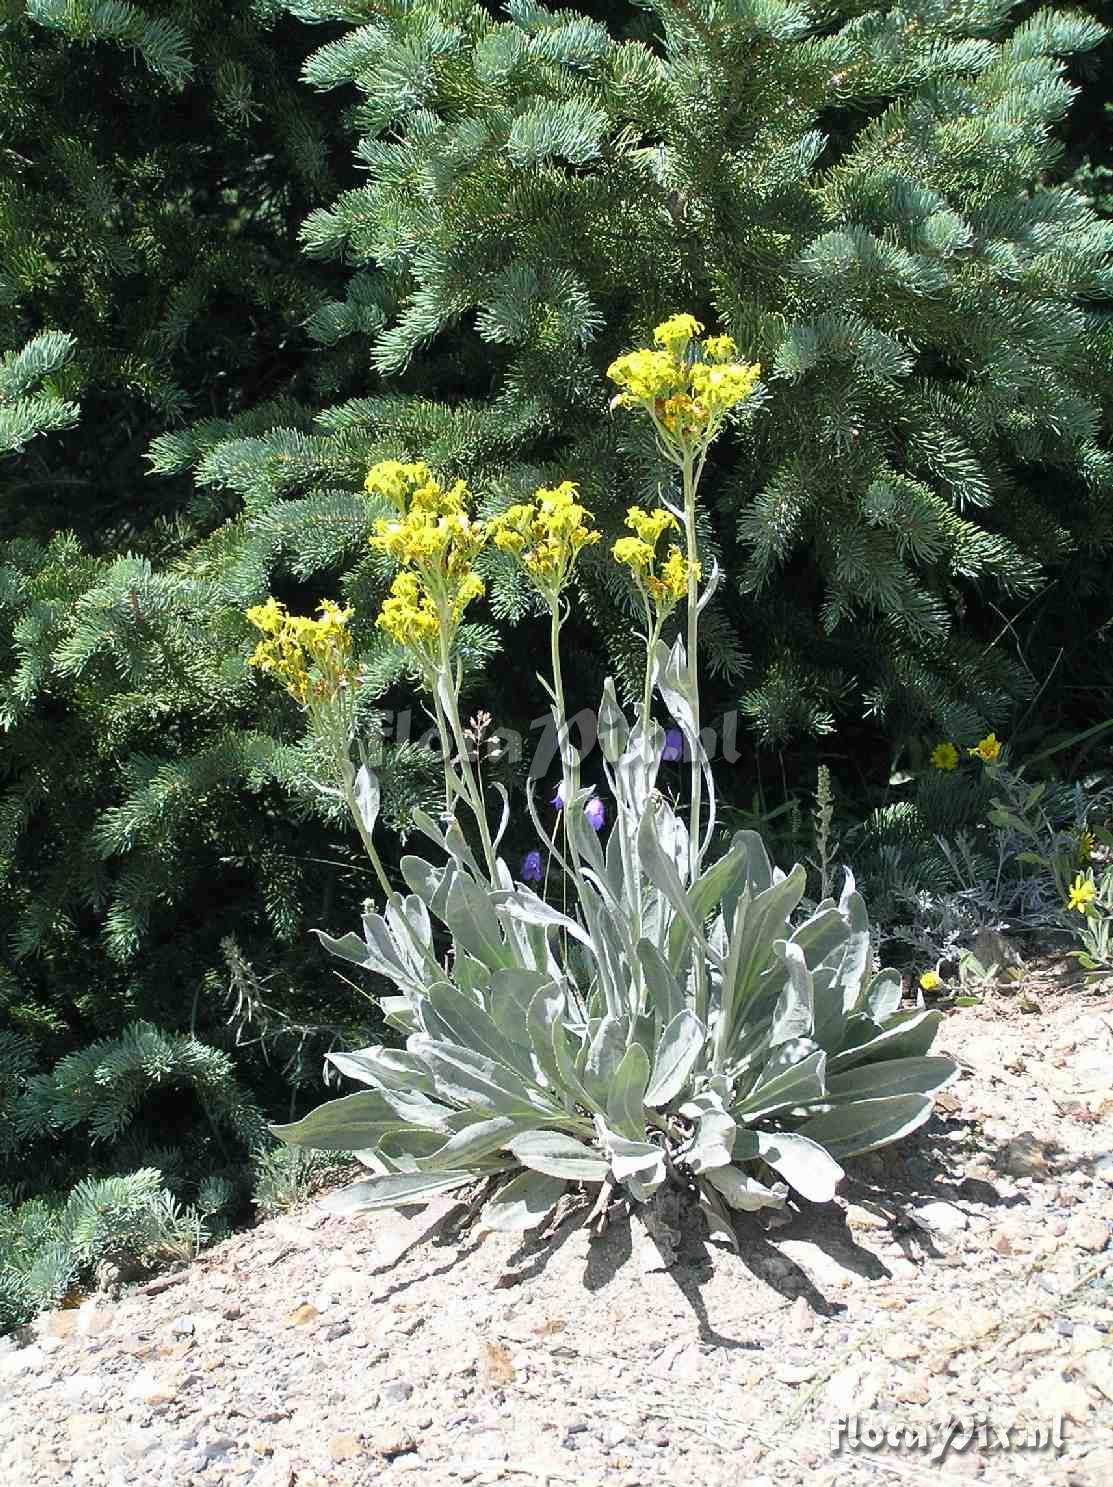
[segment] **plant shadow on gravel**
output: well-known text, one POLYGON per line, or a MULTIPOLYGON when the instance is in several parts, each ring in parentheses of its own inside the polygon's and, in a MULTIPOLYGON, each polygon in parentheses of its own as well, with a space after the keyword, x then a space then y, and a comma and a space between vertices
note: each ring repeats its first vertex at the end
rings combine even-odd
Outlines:
MULTIPOLYGON (((758 1214, 735 1214, 736 1251, 708 1233, 699 1205, 676 1189, 630 1211, 621 1203, 612 1208, 605 1231, 587 1239, 581 1285, 591 1295, 603 1291, 630 1267, 667 1273, 691 1311, 703 1346, 751 1350, 759 1344, 723 1334, 712 1325, 703 1293, 719 1266, 742 1265, 759 1288, 773 1291, 790 1302, 802 1296, 816 1315, 834 1318, 847 1310, 845 1303, 832 1297, 783 1246, 787 1243, 810 1245, 842 1272, 880 1281, 892 1276, 883 1258, 856 1240, 843 1207, 794 1199, 772 1227, 758 1214)), ((849 1160, 840 1193, 848 1202, 872 1215, 912 1262, 942 1256, 929 1228, 917 1219, 916 1210, 925 1203, 942 1202, 971 1217, 988 1209, 1010 1209, 1028 1202, 1023 1193, 1001 1194, 991 1180, 953 1176, 957 1152, 987 1164, 994 1174, 1006 1174, 1015 1140, 997 1143, 980 1138, 976 1121, 935 1118, 900 1148, 849 1160), (971 1140, 956 1144, 953 1137, 965 1127, 971 1140)), ((586 1202, 556 1217, 547 1229, 526 1234, 492 1284, 498 1289, 517 1288, 538 1279, 570 1241, 584 1239, 589 1216, 586 1202)), ((448 1275, 483 1246, 486 1231, 467 1228, 474 1211, 460 1203, 428 1225, 418 1225, 408 1246, 376 1270, 388 1275, 406 1253, 424 1242, 447 1253, 433 1274, 448 1275)), ((1047 1143, 1039 1143, 1048 1176, 1054 1176, 1057 1155, 1065 1161, 1069 1154, 1047 1143)), ((400 1278, 386 1294, 392 1298, 417 1282, 400 1278)), ((1094 1168, 1104 1153, 1097 1151, 1084 1164, 1094 1168)))

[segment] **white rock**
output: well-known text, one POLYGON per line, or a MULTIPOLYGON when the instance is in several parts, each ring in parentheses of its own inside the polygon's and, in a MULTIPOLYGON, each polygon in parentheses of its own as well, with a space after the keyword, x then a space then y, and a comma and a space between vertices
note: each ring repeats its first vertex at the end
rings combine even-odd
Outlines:
POLYGON ((936 1200, 914 1206, 909 1211, 914 1220, 927 1231, 944 1235, 958 1234, 967 1228, 968 1222, 966 1214, 952 1204, 936 1200))
POLYGON ((0 1357, 0 1378, 13 1378, 23 1373, 36 1368, 44 1361, 46 1351, 41 1343, 26 1347, 0 1357))

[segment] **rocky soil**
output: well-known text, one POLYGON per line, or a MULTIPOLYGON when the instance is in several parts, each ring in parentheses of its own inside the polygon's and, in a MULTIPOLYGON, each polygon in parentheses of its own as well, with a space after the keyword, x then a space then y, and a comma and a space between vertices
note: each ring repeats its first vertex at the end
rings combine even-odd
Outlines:
POLYGON ((1108 1001, 1075 991, 1031 1014, 1000 1005, 961 1008, 947 1019, 939 1042, 961 1060, 964 1077, 939 1099, 936 1119, 904 1148, 854 1162, 841 1203, 828 1209, 807 1208, 783 1221, 741 1220, 739 1256, 708 1244, 694 1216, 672 1232, 670 1215, 616 1221, 601 1240, 588 1236, 585 1205, 528 1243, 457 1227, 461 1209, 448 1201, 420 1212, 339 1220, 318 1208, 259 1226, 207 1252, 190 1268, 116 1300, 96 1296, 0 1344, 0 1483, 94 1487, 349 1487, 370 1484, 716 1484, 1018 1483, 1113 1487, 1113 1152, 1113 1020, 1108 1001), (900 1442, 898 1433, 950 1423, 952 1444, 900 1442), (1026 1429, 1060 1424, 1061 1446, 1026 1445, 1026 1429))

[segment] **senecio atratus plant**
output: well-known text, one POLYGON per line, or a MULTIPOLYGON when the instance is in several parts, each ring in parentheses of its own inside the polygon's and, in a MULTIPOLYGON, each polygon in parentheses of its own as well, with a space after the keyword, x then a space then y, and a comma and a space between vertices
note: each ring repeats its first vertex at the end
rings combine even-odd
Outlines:
POLYGON ((866 909, 848 871, 842 891, 794 926, 806 870, 774 870, 758 835, 741 831, 715 860, 715 791, 701 736, 696 629, 718 573, 703 582, 696 541, 696 503, 708 448, 729 419, 749 414, 761 368, 738 361, 730 337, 706 337, 693 317, 678 314, 655 329, 654 348, 623 355, 608 370, 620 390, 613 403, 650 418, 661 452, 678 470, 681 502, 628 511, 629 534, 612 546, 643 599, 647 642, 643 697, 632 725, 606 683, 598 733, 616 814, 605 842, 566 722, 559 636, 578 554, 600 537, 567 481, 485 523, 471 516, 466 485, 443 486, 423 463, 381 462, 369 472, 368 489, 398 510, 376 524, 372 544, 399 565, 377 623, 407 650, 441 733, 446 808, 443 824, 418 811, 414 821, 445 857, 441 866, 411 855, 400 862, 408 894, 393 889, 373 841, 378 788, 353 726, 350 612, 325 601, 319 621, 288 615, 273 599, 248 614, 265 635, 251 661, 288 685, 336 764, 330 788, 346 799, 387 902, 383 913, 366 912, 362 936, 320 937, 330 952, 386 978, 398 989, 382 1001, 387 1022, 405 1033, 405 1049, 381 1046, 330 1056, 339 1070, 370 1088, 329 1102, 276 1133, 291 1144, 354 1151, 373 1173, 332 1200, 342 1212, 393 1206, 477 1183, 484 1226, 523 1230, 542 1222, 569 1184, 597 1186, 601 1222, 617 1189, 642 1202, 668 1182, 697 1193, 712 1229, 733 1239, 730 1211, 783 1206, 791 1189, 809 1201, 830 1201, 842 1174, 839 1158, 885 1146, 917 1128, 957 1069, 948 1058, 927 1056, 941 1013, 900 1009, 901 979, 890 969, 873 973, 866 909), (480 765, 461 722, 455 638, 465 607, 485 591, 474 562, 490 546, 519 563, 551 615, 551 697, 562 762, 563 841, 548 836, 530 795, 531 820, 570 887, 566 913, 514 878, 497 851, 510 811, 502 789, 501 826, 493 832, 480 765), (654 786, 666 735, 651 716, 656 695, 681 727, 692 766, 686 822, 654 786), (661 627, 683 602, 687 636, 666 646, 661 627), (437 920, 452 944, 444 962, 435 954, 437 920))

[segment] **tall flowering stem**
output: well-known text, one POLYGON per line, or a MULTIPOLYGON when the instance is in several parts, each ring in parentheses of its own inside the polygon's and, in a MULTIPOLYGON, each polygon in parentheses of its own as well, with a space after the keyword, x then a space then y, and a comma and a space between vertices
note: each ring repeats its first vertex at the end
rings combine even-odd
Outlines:
MULTIPOLYGON (((761 366, 736 360, 737 348, 730 336, 710 336, 700 341, 704 326, 691 315, 676 314, 654 329, 654 348, 636 350, 616 359, 608 369, 608 377, 620 388, 611 406, 638 409, 650 418, 661 455, 681 474, 685 547, 682 594, 665 584, 664 600, 687 601, 686 690, 693 723, 691 744, 690 875, 694 881, 701 858, 702 774, 699 695, 697 671, 700 567, 696 522, 697 495, 709 448, 725 426, 728 416, 751 397, 760 377, 761 366)), ((630 563, 644 595, 648 589, 649 571, 645 566, 645 553, 635 554, 623 538, 614 551, 618 561, 630 563)), ((673 579, 681 578, 678 550, 673 579)))
POLYGON ((481 784, 471 763, 470 750, 458 709, 459 675, 453 647, 466 607, 485 592, 473 562, 489 541, 487 525, 469 515, 470 493, 462 480, 446 488, 423 462, 406 463, 390 460, 377 463, 367 475, 366 490, 390 502, 398 514, 376 521, 370 546, 393 559, 400 567, 376 623, 409 653, 421 685, 431 693, 444 764, 446 814, 451 814, 456 794, 465 798, 474 816, 491 882, 497 882, 497 865, 481 784), (454 778, 450 760, 458 760, 459 778, 454 778))
POLYGON ((488 524, 496 547, 511 556, 543 600, 549 612, 553 711, 560 751, 565 800, 570 799, 579 786, 579 775, 568 737, 567 713, 560 653, 560 640, 562 595, 571 582, 580 552, 599 541, 599 533, 592 528, 592 516, 580 502, 577 484, 567 480, 556 487, 538 487, 531 502, 514 504, 488 524))
POLYGON ((351 637, 348 624, 354 612, 325 599, 318 607, 319 619, 289 614, 285 606, 272 597, 245 612, 248 621, 263 634, 247 664, 279 682, 307 714, 311 733, 324 744, 334 791, 339 792, 360 833, 361 840, 383 892, 392 900, 394 893, 356 797, 356 772, 350 755, 355 728, 355 674, 351 665, 351 637))

